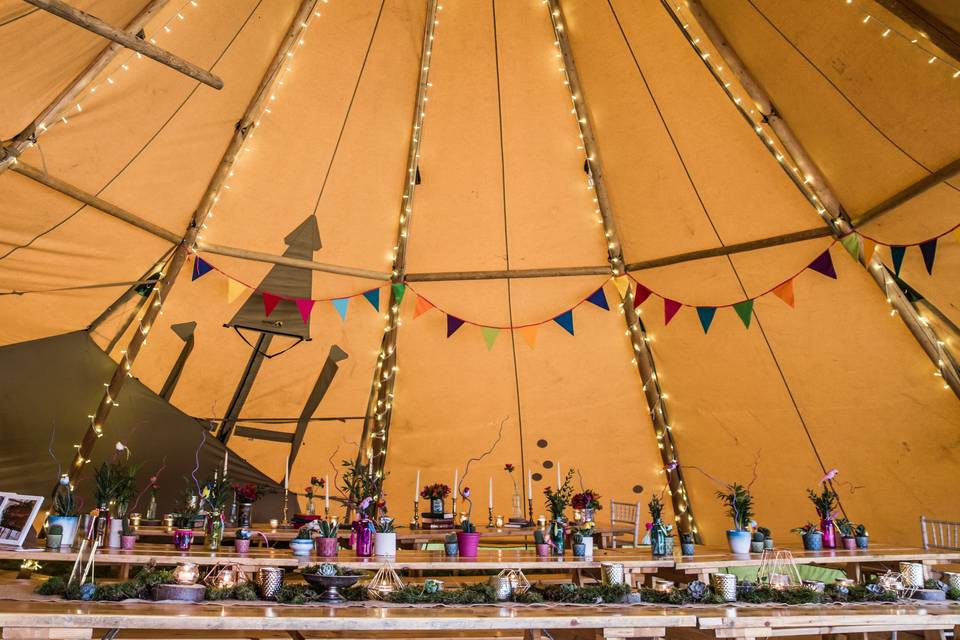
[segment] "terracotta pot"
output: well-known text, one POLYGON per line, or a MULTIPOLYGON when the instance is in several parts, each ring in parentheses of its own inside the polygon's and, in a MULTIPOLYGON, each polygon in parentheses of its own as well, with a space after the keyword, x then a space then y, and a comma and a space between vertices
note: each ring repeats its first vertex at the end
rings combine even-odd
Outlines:
POLYGON ((338 556, 339 542, 337 538, 324 538, 317 538, 316 543, 318 554, 324 557, 334 557, 338 556))
POLYGON ((849 550, 853 550, 857 548, 856 542, 856 538, 851 536, 852 537, 842 537, 842 544, 843 548, 849 550))
POLYGON ((250 539, 235 539, 234 544, 236 553, 244 554, 249 552, 251 541, 250 539))
POLYGON ((133 550, 137 539, 137 535, 121 535, 121 541, 120 548, 123 550, 133 550))

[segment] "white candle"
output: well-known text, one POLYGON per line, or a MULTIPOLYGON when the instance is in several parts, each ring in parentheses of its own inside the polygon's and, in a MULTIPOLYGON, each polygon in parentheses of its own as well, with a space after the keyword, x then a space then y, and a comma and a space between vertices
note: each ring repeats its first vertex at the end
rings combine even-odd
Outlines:
POLYGON ((284 482, 284 491, 288 490, 289 476, 289 461, 290 459, 288 454, 285 465, 284 482))
POLYGON ((561 486, 561 472, 559 463, 556 464, 557 486, 557 490, 559 490, 561 486))
POLYGON ((324 481, 325 489, 325 507, 328 512, 329 510, 330 503, 329 490, 330 485, 329 482, 329 473, 325 477, 325 483, 324 481))
POLYGON ((228 449, 225 447, 223 467, 223 478, 225 479, 227 478, 228 466, 228 449))
POLYGON ((532 472, 528 467, 528 481, 527 485, 528 491, 528 500, 532 500, 532 472))
POLYGON ((455 469, 454 479, 453 484, 453 490, 455 498, 459 493, 458 486, 458 476, 459 470, 455 469))
POLYGON ((421 480, 421 473, 419 469, 417 471, 415 486, 415 490, 414 499, 415 503, 419 503, 420 491, 419 489, 421 480))
POLYGON ((492 510, 493 506, 493 479, 494 478, 490 477, 489 482, 489 506, 492 510))

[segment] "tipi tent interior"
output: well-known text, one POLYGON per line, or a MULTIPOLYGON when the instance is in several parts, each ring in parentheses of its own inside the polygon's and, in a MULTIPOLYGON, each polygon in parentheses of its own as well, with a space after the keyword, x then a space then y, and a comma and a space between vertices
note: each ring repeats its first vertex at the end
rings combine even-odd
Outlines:
POLYGON ((485 524, 488 486, 496 513, 509 513, 515 491, 532 519, 547 512, 542 492, 573 468, 576 486, 602 495, 604 525, 610 500, 643 504, 661 495, 667 522, 710 546, 724 546, 729 519, 715 493, 734 481, 751 487, 756 521, 786 543, 790 529, 816 517, 805 490, 830 483, 846 518, 866 524, 874 541, 918 546, 920 516, 960 521, 960 381, 957 364, 960 316, 960 12, 943 0, 134 0, 70 0, 66 18, 59 0, 0 0, 0 335, 1 491, 49 496, 61 467, 90 506, 94 469, 123 443, 141 467, 139 482, 164 463, 159 509, 171 513, 196 466, 206 473, 229 451, 233 481, 266 483, 276 491, 258 512, 280 518, 282 485, 289 484, 290 514, 305 508, 311 477, 338 478, 342 460, 356 460, 382 480, 390 515, 407 527, 421 485, 464 476, 475 497, 474 521, 485 524), (116 33, 159 51, 158 59, 115 40, 116 33), (92 15, 111 29, 108 38, 81 23, 92 15))

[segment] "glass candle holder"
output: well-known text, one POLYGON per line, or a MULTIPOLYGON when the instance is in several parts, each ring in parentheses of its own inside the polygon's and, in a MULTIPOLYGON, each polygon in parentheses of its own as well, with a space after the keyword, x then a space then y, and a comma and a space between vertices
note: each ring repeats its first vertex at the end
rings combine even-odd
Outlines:
POLYGON ((129 516, 129 522, 132 527, 137 528, 141 525, 141 519, 142 518, 140 513, 131 513, 129 516))
POLYGON ((174 580, 179 584, 184 585, 190 585, 195 584, 199 576, 199 568, 197 564, 193 563, 185 563, 177 565, 173 573, 174 580))
POLYGON ((276 531, 279 526, 279 520, 275 518, 269 520, 269 524, 272 530, 276 531))

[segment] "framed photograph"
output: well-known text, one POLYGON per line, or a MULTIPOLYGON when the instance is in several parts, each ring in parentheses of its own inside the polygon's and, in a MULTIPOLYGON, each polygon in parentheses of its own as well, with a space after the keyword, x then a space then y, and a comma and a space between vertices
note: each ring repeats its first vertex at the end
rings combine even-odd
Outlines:
POLYGON ((0 545, 22 546, 23 542, 32 530, 32 525, 42 505, 43 497, 39 496, 30 496, 7 493, 2 493, 0 497, 0 545))

